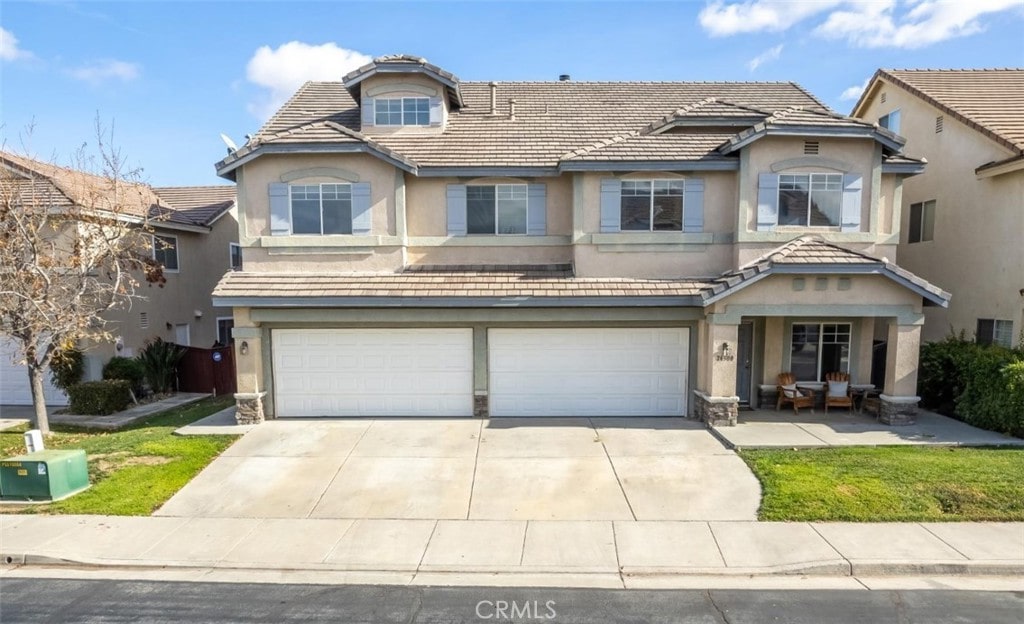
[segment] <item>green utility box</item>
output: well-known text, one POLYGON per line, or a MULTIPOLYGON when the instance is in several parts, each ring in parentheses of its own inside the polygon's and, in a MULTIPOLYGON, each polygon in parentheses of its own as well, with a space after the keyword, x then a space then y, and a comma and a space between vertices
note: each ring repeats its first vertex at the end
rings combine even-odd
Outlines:
POLYGON ((68 497, 89 487, 86 455, 84 450, 45 450, 6 459, 0 460, 0 499, 7 501, 55 501, 68 497))

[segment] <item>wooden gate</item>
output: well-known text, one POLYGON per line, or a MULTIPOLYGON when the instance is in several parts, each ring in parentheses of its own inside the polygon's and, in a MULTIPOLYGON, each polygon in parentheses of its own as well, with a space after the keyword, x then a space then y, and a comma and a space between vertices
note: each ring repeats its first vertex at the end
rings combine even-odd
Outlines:
POLYGON ((189 347, 178 366, 178 390, 184 392, 194 392, 213 393, 218 395, 236 392, 236 376, 233 350, 231 346, 210 349, 189 347))

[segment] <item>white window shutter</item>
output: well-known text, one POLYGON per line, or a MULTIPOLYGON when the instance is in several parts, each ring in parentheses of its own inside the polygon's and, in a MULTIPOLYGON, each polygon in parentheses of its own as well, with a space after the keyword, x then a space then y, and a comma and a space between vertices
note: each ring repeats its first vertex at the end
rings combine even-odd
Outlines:
POLYGON ((291 234, 291 217, 289 191, 289 185, 286 183, 269 183, 268 187, 271 233, 273 235, 287 235, 291 234))
POLYGON ((351 184, 352 220, 352 235, 370 235, 372 226, 371 190, 369 182, 360 182, 351 184))
POLYGON ((546 234, 547 211, 546 200, 546 184, 528 184, 528 209, 527 213, 528 217, 527 230, 527 235, 540 235, 542 236, 546 234))
POLYGON ((600 193, 600 232, 619 232, 621 229, 621 182, 615 178, 605 178, 601 180, 600 193))
POLYGON ((704 228, 704 179, 686 179, 684 185, 683 228, 683 232, 691 232, 696 233, 703 232, 704 228))
POLYGON ((862 196, 862 176, 857 174, 843 174, 843 189, 841 209, 841 232, 860 232, 862 196))
POLYGON ((443 109, 442 101, 440 97, 431 97, 429 104, 429 112, 430 126, 434 127, 442 125, 443 109))
POLYGON ((454 184, 449 184, 447 187, 447 232, 449 236, 463 236, 467 234, 467 192, 466 185, 454 184))
POLYGON ((757 225, 757 231, 763 231, 772 230, 778 223, 778 202, 779 174, 760 174, 758 184, 757 225))
POLYGON ((361 104, 361 127, 364 128, 375 126, 374 98, 363 96, 361 104))

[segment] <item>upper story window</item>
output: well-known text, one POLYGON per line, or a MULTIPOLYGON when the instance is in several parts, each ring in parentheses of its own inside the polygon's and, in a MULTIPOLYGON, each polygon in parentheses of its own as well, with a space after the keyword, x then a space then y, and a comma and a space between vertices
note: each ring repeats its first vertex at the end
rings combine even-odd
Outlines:
POLYGON ((179 270, 179 266, 177 244, 177 236, 153 235, 153 259, 163 267, 165 271, 176 272, 179 270))
POLYGON ((374 118, 376 126, 430 126, 430 99, 425 97, 405 97, 403 98, 374 98, 374 118))
POLYGON ((779 176, 778 207, 778 225, 815 226, 839 226, 841 219, 843 180, 843 174, 783 174, 779 176))
POLYGON ((934 226, 936 206, 936 200, 931 200, 910 205, 910 211, 908 233, 908 243, 914 243, 934 240, 934 226))
POLYGON ((979 344, 995 344, 1003 346, 1007 348, 1012 348, 1012 329, 1013 323, 1009 320, 987 319, 977 319, 976 342, 979 344))
POLYGON ((466 200, 467 234, 526 234, 528 214, 528 186, 524 184, 499 184, 497 185, 471 185, 466 187, 467 195, 466 200))
POLYGON ((237 243, 229 243, 229 265, 232 271, 238 271, 242 270, 242 258, 241 245, 237 243))
POLYGON ((683 231, 684 180, 630 180, 621 182, 621 231, 683 231))
POLYGON ((325 183, 308 185, 291 185, 289 189, 291 205, 291 228, 293 234, 352 234, 352 193, 350 184, 325 183))
POLYGON ((898 134, 900 130, 900 109, 896 109, 891 112, 880 117, 878 121, 879 126, 886 128, 893 132, 898 134))

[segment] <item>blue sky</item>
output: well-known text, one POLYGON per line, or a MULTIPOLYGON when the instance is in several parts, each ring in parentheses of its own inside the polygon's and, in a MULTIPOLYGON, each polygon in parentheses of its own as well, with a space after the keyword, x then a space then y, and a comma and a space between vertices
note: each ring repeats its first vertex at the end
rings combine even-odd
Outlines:
POLYGON ((0 114, 5 149, 22 152, 26 127, 33 126, 28 152, 65 163, 81 143, 94 143, 94 119, 115 125, 115 143, 131 165, 143 168, 145 180, 157 185, 217 184, 212 164, 226 152, 218 133, 226 133, 239 144, 263 122, 270 110, 306 79, 336 79, 374 55, 402 52, 422 56, 467 80, 552 80, 567 72, 576 80, 791 80, 800 83, 841 113, 848 113, 866 79, 878 68, 1024 67, 1024 0, 876 0, 656 2, 481 2, 351 3, 329 2, 5 2, 0 17, 0 114))

